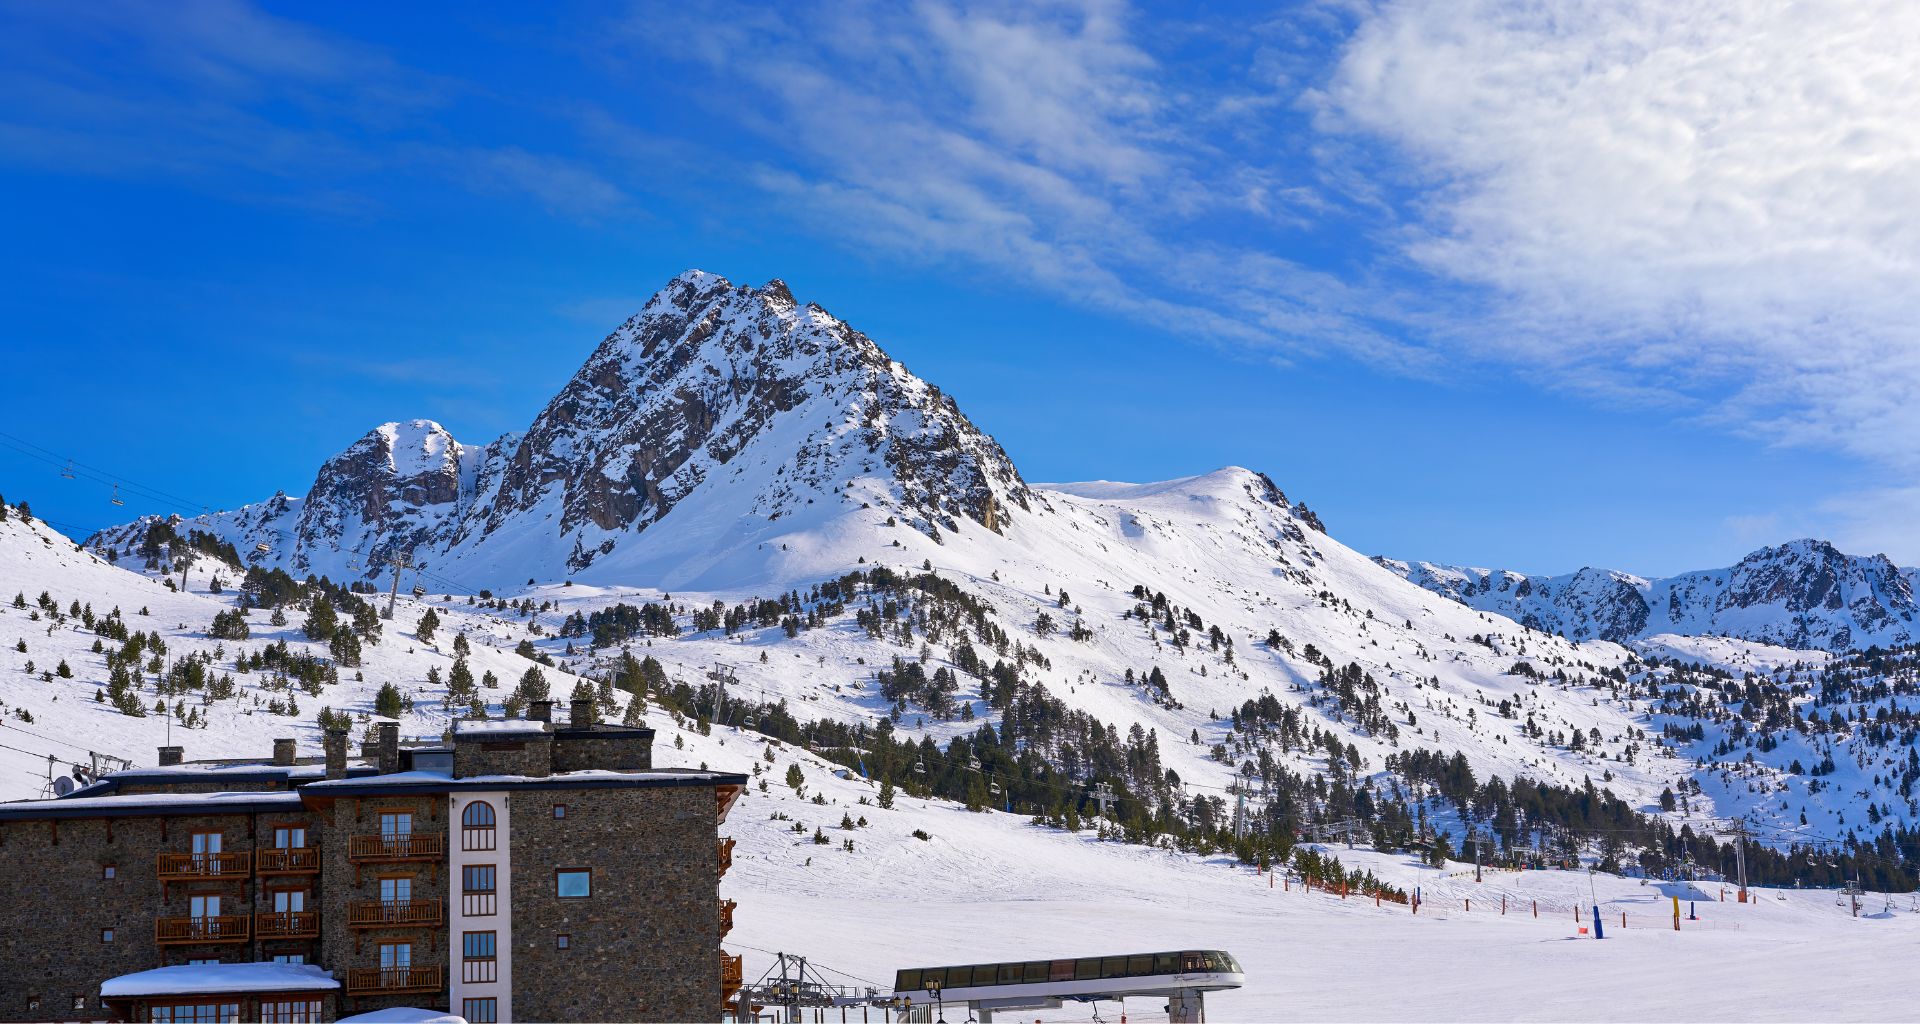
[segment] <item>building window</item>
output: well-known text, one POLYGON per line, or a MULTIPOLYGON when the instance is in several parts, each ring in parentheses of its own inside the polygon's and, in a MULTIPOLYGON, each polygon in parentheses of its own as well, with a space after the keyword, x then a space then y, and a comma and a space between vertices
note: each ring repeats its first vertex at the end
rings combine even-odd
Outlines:
POLYGON ((471 931, 463 933, 462 950, 462 981, 468 983, 488 983, 497 981, 496 936, 495 931, 471 931))
POLYGON ((570 949, 570 934, 556 934, 556 949, 563 950, 570 949))
POLYGON ((280 826, 274 828, 274 849, 300 849, 307 847, 306 830, 303 826, 280 826))
POLYGON ((232 1024, 239 1020, 239 1003, 204 1002, 181 1004, 154 1004, 150 1007, 148 1020, 154 1024, 232 1024))
POLYGON ((496 816, 493 807, 488 802, 476 800, 468 803, 462 814, 462 849, 468 851, 489 851, 496 849, 496 816))
POLYGON ((101 929, 100 938, 101 943, 112 943, 114 940, 114 929, 110 928, 101 929))
POLYGON ((111 880, 116 878, 116 865, 105 865, 102 869, 102 878, 105 880, 111 880))
POLYGON ((591 896, 591 875, 589 869, 556 869, 557 897, 564 899, 583 899, 591 896))
POLYGON ((296 953, 284 954, 276 954, 271 958, 273 962, 277 963, 292 964, 304 964, 308 962, 306 953, 296 953))
POLYGON ((87 1007, 87 997, 84 995, 75 995, 72 1000, 72 1009, 76 1011, 84 1011, 87 1007))
POLYGON ((463 998, 462 1015, 470 1024, 494 1024, 498 1021, 497 1000, 493 998, 463 998))
POLYGON ((207 966, 216 965, 221 962, 219 958, 190 958, 187 962, 187 966, 207 966))
POLYGON ((494 865, 467 865, 462 868, 462 915, 473 917, 495 915, 497 906, 496 893, 496 870, 494 865))
POLYGON ((411 884, 413 880, 411 876, 389 876, 378 879, 380 899, 383 904, 405 904, 411 901, 411 884))
POLYGON ((319 1024, 323 1021, 321 1000, 296 999, 284 1000, 263 1000, 260 1005, 260 1021, 264 1024, 319 1024))
POLYGON ((557 819, 566 818, 567 805, 563 804, 554 804, 552 810, 552 816, 557 819))
POLYGON ((380 813, 380 826, 382 837, 390 840, 412 835, 413 815, 408 811, 390 811, 380 813))
POLYGON ((40 1011, 41 1001, 38 996, 30 996, 27 1001, 27 1010, 31 1013, 40 1011))

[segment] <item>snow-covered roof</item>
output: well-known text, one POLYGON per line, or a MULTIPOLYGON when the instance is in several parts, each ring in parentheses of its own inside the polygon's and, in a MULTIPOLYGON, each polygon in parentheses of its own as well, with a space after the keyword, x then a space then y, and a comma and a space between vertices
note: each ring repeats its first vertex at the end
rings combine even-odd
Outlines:
POLYGON ((341 983, 319 965, 270 962, 170 966, 120 976, 103 982, 100 991, 102 997, 132 997, 170 995, 313 991, 337 989, 341 983))
POLYGON ((289 791, 224 791, 220 792, 163 792, 108 796, 58 798, 0 803, 0 817, 88 816, 119 811, 153 812, 175 810, 185 813, 217 813, 267 809, 298 808, 301 804, 300 794, 289 791))
POLYGON ((619 785, 661 785, 710 783, 736 784, 745 780, 737 773, 682 768, 639 771, 590 770, 559 772, 544 776, 514 775, 490 775, 455 778, 441 772, 419 771, 401 772, 367 777, 315 782, 301 788, 308 792, 396 787, 467 788, 498 788, 518 786, 556 788, 619 785))
POLYGON ((287 765, 279 765, 263 761, 235 763, 207 763, 185 762, 174 765, 138 767, 110 773, 104 778, 117 779, 128 779, 206 775, 216 778, 235 775, 277 775, 292 779, 324 777, 325 767, 322 763, 287 765))
POLYGON ((548 732, 549 723, 517 719, 502 719, 498 720, 459 720, 453 723, 456 735, 478 734, 485 735, 544 734, 548 732))
POLYGON ((410 1007, 392 1007, 346 1017, 338 1018, 338 1024, 468 1024, 464 1017, 443 1011, 410 1007))

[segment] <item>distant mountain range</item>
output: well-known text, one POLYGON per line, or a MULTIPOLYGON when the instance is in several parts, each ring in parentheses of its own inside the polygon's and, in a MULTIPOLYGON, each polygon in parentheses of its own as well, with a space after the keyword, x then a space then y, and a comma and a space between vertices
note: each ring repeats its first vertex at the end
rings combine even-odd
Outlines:
POLYGON ((1730 636, 1800 649, 1842 650, 1914 643, 1920 635, 1920 613, 1915 597, 1916 570, 1897 567, 1884 555, 1852 556, 1821 540, 1804 539, 1755 551, 1730 567, 1650 579, 1618 571, 1589 568, 1558 576, 1529 575, 1509 570, 1444 565, 1377 557, 1374 561, 1417 585, 1476 609, 1502 614, 1531 627, 1577 640, 1598 639, 1625 641, 1662 634, 1730 636))
MULTIPOLYGON (((403 557, 445 586, 501 589, 558 580, 705 590, 753 586, 846 570, 845 552, 897 525, 937 541, 967 525, 1001 536, 1023 516, 1048 514, 1050 499, 1027 484, 1002 448, 968 419, 949 395, 909 372, 866 336, 814 304, 799 304, 781 281, 742 287, 710 273, 690 271, 675 278, 600 344, 525 430, 481 445, 464 444, 427 419, 382 424, 323 465, 304 498, 278 493, 265 501, 188 520, 187 527, 214 533, 264 564, 339 580, 375 578, 403 557)), ((1598 568, 1557 576, 1376 558, 1377 565, 1437 595, 1572 639, 1624 641, 1661 634, 1724 635, 1791 647, 1834 650, 1912 642, 1919 636, 1913 574, 1881 556, 1846 555, 1824 541, 1804 540, 1756 551, 1731 567, 1654 580, 1598 568)), ((147 528, 145 520, 96 534, 93 547, 131 547, 147 528)), ((1279 497, 1296 527, 1323 531, 1317 516, 1279 497)), ((1263 477, 1254 490, 1280 493, 1263 477)))

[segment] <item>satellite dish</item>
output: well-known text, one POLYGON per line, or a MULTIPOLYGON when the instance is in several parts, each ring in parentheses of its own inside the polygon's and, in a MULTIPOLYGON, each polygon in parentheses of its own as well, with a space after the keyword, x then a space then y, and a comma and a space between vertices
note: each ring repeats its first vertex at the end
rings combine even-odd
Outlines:
POLYGON ((53 781, 53 788, 57 797, 64 797, 69 795, 76 789, 74 780, 67 776, 58 776, 53 781))

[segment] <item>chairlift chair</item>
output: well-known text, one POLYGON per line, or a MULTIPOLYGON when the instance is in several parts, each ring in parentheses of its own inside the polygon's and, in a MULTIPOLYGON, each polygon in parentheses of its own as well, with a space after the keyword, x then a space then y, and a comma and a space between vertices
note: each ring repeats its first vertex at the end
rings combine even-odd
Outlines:
POLYGON ((923 775, 927 774, 923 759, 916 759, 913 770, 916 775, 923 775))
POLYGON ((113 505, 122 506, 126 503, 120 497, 118 493, 118 487, 116 483, 113 487, 110 500, 113 505))
POLYGON ((418 598, 424 596, 427 592, 423 585, 415 585, 411 592, 414 597, 418 598))
POLYGON ((968 764, 969 769, 975 772, 980 772, 982 767, 981 762, 977 757, 969 757, 968 764))
POLYGON ((75 479, 74 464, 72 460, 68 460, 66 465, 61 472, 61 476, 66 479, 75 479))

